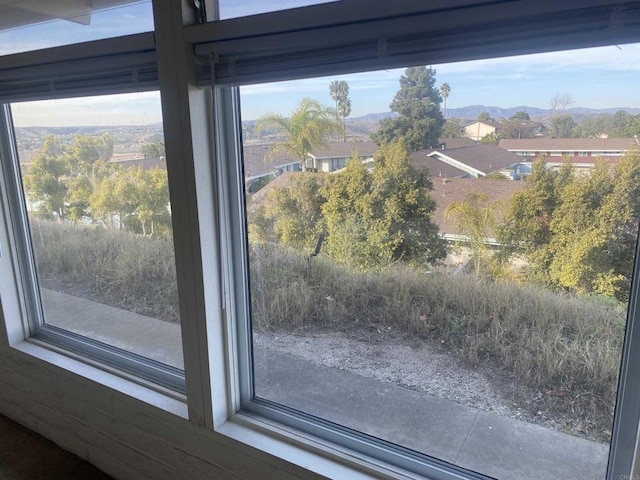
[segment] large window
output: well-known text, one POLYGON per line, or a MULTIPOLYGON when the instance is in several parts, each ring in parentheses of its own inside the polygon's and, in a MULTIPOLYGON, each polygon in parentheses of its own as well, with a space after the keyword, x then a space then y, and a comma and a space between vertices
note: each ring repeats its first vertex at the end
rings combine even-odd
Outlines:
POLYGON ((136 361, 150 377, 178 389, 183 389, 181 377, 183 362, 169 196, 159 95, 155 92, 140 93, 16 103, 11 105, 13 129, 19 164, 6 164, 7 169, 19 167, 24 204, 16 204, 14 212, 26 211, 26 221, 17 233, 24 242, 21 251, 25 289, 29 293, 30 329, 32 334, 86 353, 129 370, 136 370, 136 361))
POLYGON ((264 145, 263 182, 246 197, 249 326, 240 333, 251 337, 246 354, 252 359, 244 407, 297 425, 316 422, 338 437, 347 429, 370 449, 372 444, 387 452, 397 448, 399 463, 415 454, 416 465, 433 457, 491 477, 510 478, 517 467, 519 478, 605 478, 640 210, 637 198, 630 194, 640 169, 640 151, 632 149, 614 164, 602 160, 585 173, 569 162, 557 171, 540 156, 525 179, 519 175, 519 157, 497 146, 498 137, 464 143, 463 120, 492 113, 504 138, 533 137, 567 115, 546 107, 556 92, 568 87, 585 107, 594 106, 593 118, 606 118, 608 106, 634 104, 634 98, 615 96, 629 88, 627 74, 615 74, 619 61, 635 63, 637 45, 621 46, 622 58, 609 62, 608 48, 452 64, 240 87, 243 145, 251 150, 264 145), (306 171, 273 177, 275 166, 306 147, 310 150, 300 160, 306 171), (595 98, 592 94, 598 68, 619 86, 595 98), (345 145, 355 152, 343 171, 328 173, 345 145), (373 138, 381 144, 369 163, 356 154, 373 138), (554 81, 541 90, 541 70, 555 69, 554 81), (331 153, 312 164, 319 150, 331 153), (517 86, 511 84, 514 74, 523 77, 517 86), (563 65, 557 62, 564 56, 573 60, 563 65), (612 217, 614 210, 631 213, 612 217), (544 194, 548 203, 535 203, 544 194), (380 124, 369 119, 384 116, 380 124))

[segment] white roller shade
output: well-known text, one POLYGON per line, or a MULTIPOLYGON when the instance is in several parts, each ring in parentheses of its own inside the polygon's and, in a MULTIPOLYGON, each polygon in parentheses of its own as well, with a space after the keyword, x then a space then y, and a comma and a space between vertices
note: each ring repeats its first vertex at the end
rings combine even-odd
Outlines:
POLYGON ((121 38, 117 38, 0 57, 0 103, 97 94, 141 91, 158 88, 158 79, 154 37, 151 32, 121 38))
POLYGON ((205 83, 211 80, 211 70, 205 57, 214 58, 216 84, 244 84, 415 65, 430 65, 448 62, 640 41, 640 1, 622 3, 603 0, 560 1, 556 0, 508 0, 488 2, 468 1, 430 2, 371 0, 344 0, 340 2, 260 15, 246 19, 233 19, 195 27, 185 34, 196 44, 196 54, 203 57, 201 81, 205 83), (375 15, 370 12, 385 12, 385 16, 375 15))

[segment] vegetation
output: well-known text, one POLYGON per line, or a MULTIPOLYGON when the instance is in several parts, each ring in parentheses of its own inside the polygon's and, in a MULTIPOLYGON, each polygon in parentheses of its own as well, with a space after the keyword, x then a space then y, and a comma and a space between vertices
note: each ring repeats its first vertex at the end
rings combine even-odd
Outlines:
POLYGON ((283 139, 271 144, 267 158, 272 158, 277 154, 285 154, 301 161, 303 171, 307 172, 307 155, 314 149, 326 144, 328 138, 333 134, 341 132, 342 127, 336 119, 336 112, 332 109, 324 106, 318 102, 309 98, 304 98, 288 118, 278 114, 268 113, 262 116, 256 121, 255 128, 256 135, 268 130, 285 137, 283 139))
POLYGON ((444 102, 443 107, 444 112, 443 115, 446 119, 446 103, 449 96, 451 92, 451 89, 448 83, 444 82, 440 87, 440 92, 444 102))
POLYGON ((310 271, 304 253, 276 245, 265 244, 254 248, 251 252, 254 321, 257 328, 290 330, 305 328, 331 328, 360 335, 364 332, 390 332, 444 345, 456 356, 471 363, 490 362, 510 373, 534 392, 542 392, 548 407, 564 412, 573 422, 571 426, 597 432, 606 440, 613 412, 625 313, 613 303, 606 304, 556 293, 534 286, 522 286, 507 282, 484 280, 471 276, 434 272, 427 275, 400 263, 383 271, 356 271, 339 265, 322 255, 315 259, 310 271))
MULTIPOLYGON (((285 188, 273 190, 265 215, 273 224, 273 232, 278 242, 299 248, 311 249, 322 231, 326 233, 325 252, 336 261, 357 269, 382 268, 400 260, 407 262, 424 264, 445 258, 445 245, 431 219, 436 204, 428 193, 432 185, 425 171, 416 171, 412 165, 411 157, 401 143, 397 142, 380 148, 376 154, 371 172, 356 156, 339 175, 315 175, 307 179, 298 179, 285 188)), ((254 239, 267 239, 264 219, 259 216, 252 218, 254 239)))
POLYGON ((64 145, 58 137, 48 136, 24 175, 24 185, 30 202, 34 205, 37 216, 44 219, 56 219, 60 221, 77 221, 100 224, 110 229, 127 227, 131 231, 152 234, 159 230, 167 230, 170 224, 168 187, 166 171, 157 168, 145 171, 139 168, 124 168, 109 162, 113 151, 113 140, 109 135, 99 136, 76 135, 71 145, 64 145))
POLYGON ((466 243, 471 251, 475 274, 480 276, 482 265, 492 262, 492 253, 488 240, 493 236, 496 225, 496 217, 495 212, 500 209, 499 205, 493 202, 489 202, 486 193, 469 193, 464 200, 451 202, 445 210, 445 217, 454 219, 457 224, 459 232, 467 238, 466 243))
POLYGON ((625 155, 616 166, 612 176, 608 165, 600 161, 589 176, 577 176, 568 162, 557 172, 547 169, 543 159, 535 162, 526 188, 513 196, 506 223, 500 230, 500 239, 508 248, 508 252, 524 256, 530 264, 529 276, 552 286, 583 294, 592 293, 628 300, 637 230, 640 219, 640 152, 634 151, 625 155))
POLYGON ((335 102, 335 110, 337 114, 342 120, 342 128, 343 142, 346 142, 346 119, 351 113, 351 101, 349 98, 349 87, 346 81, 338 81, 336 80, 331 82, 330 87, 330 96, 335 102))
POLYGON ((121 231, 112 231, 97 227, 35 219, 31 221, 31 233, 38 273, 43 286, 74 294, 92 297, 114 306, 167 321, 178 322, 179 316, 173 244, 171 236, 144 237, 121 231))
POLYGON ((436 72, 433 68, 419 67, 408 67, 400 78, 400 88, 396 94, 390 106, 391 111, 400 114, 395 118, 386 118, 380 122, 379 130, 371 136, 372 140, 381 145, 403 139, 408 150, 413 151, 432 147, 438 144, 438 140, 444 124, 444 118, 440 110, 442 99, 440 92, 435 86, 436 78, 436 72))

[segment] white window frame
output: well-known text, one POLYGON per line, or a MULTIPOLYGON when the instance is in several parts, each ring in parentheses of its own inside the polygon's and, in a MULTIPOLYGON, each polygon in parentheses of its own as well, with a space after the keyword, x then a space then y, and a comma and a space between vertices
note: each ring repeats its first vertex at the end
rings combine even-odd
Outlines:
MULTIPOLYGON (((231 373, 236 382, 234 402, 237 406, 236 414, 228 417, 226 424, 258 419, 293 430, 301 443, 319 441, 347 455, 359 454, 410 473, 438 479, 463 478, 483 478, 476 474, 408 451, 404 449, 334 425, 311 416, 265 400, 254 398, 250 326, 248 318, 249 307, 246 232, 241 161, 241 126, 232 124, 239 121, 238 91, 234 85, 362 71, 382 67, 406 66, 418 63, 432 64, 431 59, 444 60, 436 54, 417 61, 415 56, 402 53, 394 58, 357 60, 348 67, 332 58, 331 66, 318 69, 312 63, 315 54, 322 58, 318 38, 341 38, 362 34, 361 40, 367 42, 371 29, 346 28, 319 26, 315 29, 309 25, 309 17, 304 14, 313 11, 317 18, 327 18, 322 15, 332 12, 332 18, 342 18, 337 12, 348 4, 338 5, 321 5, 295 11, 276 12, 262 16, 260 25, 253 23, 254 19, 234 19, 187 29, 186 37, 197 44, 196 53, 211 58, 211 69, 200 78, 212 79, 216 93, 216 119, 219 143, 217 159, 219 180, 222 229, 227 232, 222 242, 226 277, 229 330, 235 329, 236 341, 230 354, 236 367, 231 373), (242 56, 250 51, 254 56, 256 47, 264 57, 265 71, 252 70, 252 59, 242 56), (286 20, 286 25, 303 25, 309 29, 288 34, 273 32, 273 25, 283 25, 286 20), (293 60, 281 60, 288 48, 294 50, 302 44, 303 53, 293 51, 293 60), (242 38, 243 26, 254 27, 253 36, 242 38), (301 68, 296 63, 303 55, 307 61, 301 68), (270 56, 270 48, 279 53, 276 59, 270 56), (332 35, 323 34, 325 27, 332 31, 332 35), (222 74, 216 77, 216 69, 222 69, 222 74), (228 30, 230 38, 223 38, 228 30)), ((630 401, 629 389, 621 388, 616 416, 617 421, 611 448, 608 478, 613 479, 631 470, 633 451, 623 439, 635 438, 640 411, 630 401)), ((538 39, 519 47, 503 47, 504 55, 555 50, 543 31, 538 31, 538 39)), ((639 357, 628 345, 639 340, 632 335, 626 340, 623 370, 640 366, 639 357)), ((593 46, 593 32, 583 32, 556 50, 574 46, 593 46)), ((452 55, 454 59, 468 59, 466 51, 474 49, 467 45, 452 55)), ((628 332, 633 332, 635 321, 635 303, 630 308, 628 332)), ((620 385, 632 385, 637 392, 638 382, 623 374, 620 385)), ((638 282, 634 282, 633 302, 637 301, 638 282)), ((486 58, 486 53, 471 53, 472 58, 486 58)), ((368 2, 368 12, 376 11, 374 5, 368 2)), ((387 25, 385 32, 395 30, 387 25)), ((522 7, 525 2, 512 2, 522 7)))

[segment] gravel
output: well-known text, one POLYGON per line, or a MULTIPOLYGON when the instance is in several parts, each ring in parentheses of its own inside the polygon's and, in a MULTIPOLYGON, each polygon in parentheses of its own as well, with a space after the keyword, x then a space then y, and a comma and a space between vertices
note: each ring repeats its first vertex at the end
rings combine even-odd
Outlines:
POLYGON ((521 419, 522 412, 500 392, 514 388, 508 379, 497 377, 494 372, 481 368, 472 368, 459 362, 450 355, 434 346, 423 342, 413 345, 404 341, 396 341, 373 342, 354 339, 339 333, 298 335, 279 332, 254 332, 254 340, 256 348, 286 353, 324 366, 341 369, 352 373, 390 383, 500 415, 521 419))

